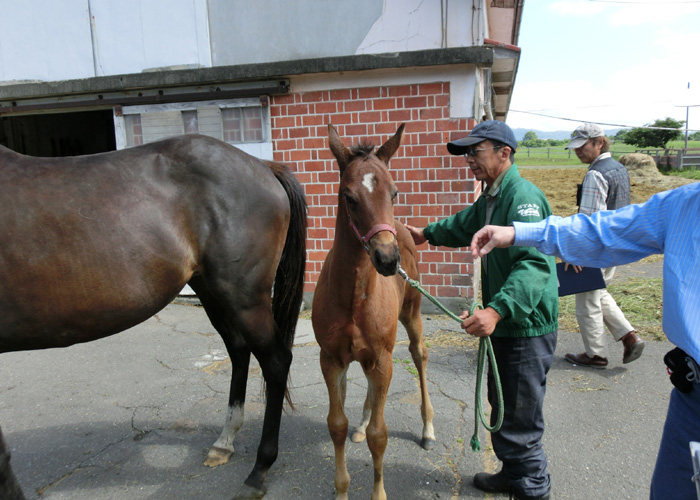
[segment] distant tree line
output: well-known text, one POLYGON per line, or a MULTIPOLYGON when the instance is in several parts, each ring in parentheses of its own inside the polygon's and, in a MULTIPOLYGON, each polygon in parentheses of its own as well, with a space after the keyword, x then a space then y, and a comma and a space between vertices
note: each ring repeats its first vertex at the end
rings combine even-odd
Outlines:
MULTIPOLYGON (((658 119, 651 123, 639 128, 625 129, 618 131, 615 136, 610 138, 612 142, 619 142, 636 146, 640 148, 666 148, 666 144, 672 141, 684 139, 684 135, 681 129, 686 122, 668 118, 664 119, 658 119)), ((534 131, 529 131, 524 134, 523 139, 520 143, 520 146, 530 148, 557 147, 565 147, 570 140, 539 139, 534 131)), ((700 140, 700 130, 688 136, 688 140, 700 140)))

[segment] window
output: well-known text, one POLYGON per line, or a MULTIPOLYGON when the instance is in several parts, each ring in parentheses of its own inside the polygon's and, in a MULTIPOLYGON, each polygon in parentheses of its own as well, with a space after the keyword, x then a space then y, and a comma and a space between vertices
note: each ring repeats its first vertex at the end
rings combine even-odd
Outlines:
POLYGON ((120 117, 115 112, 115 125, 118 149, 140 145, 176 135, 196 133, 211 136, 229 143, 255 156, 265 159, 272 159, 272 149, 268 108, 261 105, 260 98, 230 100, 138 106, 122 107, 120 117))

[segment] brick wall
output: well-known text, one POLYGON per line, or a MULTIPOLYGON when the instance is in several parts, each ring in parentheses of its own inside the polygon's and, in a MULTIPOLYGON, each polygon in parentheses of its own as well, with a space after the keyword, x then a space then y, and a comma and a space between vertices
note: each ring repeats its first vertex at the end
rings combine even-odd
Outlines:
MULTIPOLYGON (((313 292, 325 257, 333 242, 339 179, 338 167, 328 147, 327 124, 332 122, 347 147, 366 139, 379 146, 394 134, 401 123, 407 123, 401 146, 389 164, 390 170, 400 192, 394 211, 396 219, 418 227, 455 213, 473 202, 480 188, 465 166, 465 159, 447 154, 445 144, 451 140, 462 137, 477 124, 473 119, 453 119, 449 117, 450 89, 449 83, 422 84, 307 92, 273 97, 270 106, 275 160, 290 165, 305 188, 309 209, 308 253, 305 292, 313 292)), ((422 283, 432 295, 443 298, 474 297, 472 282, 473 267, 471 255, 464 248, 456 250, 425 245, 420 247, 419 258, 422 283)))

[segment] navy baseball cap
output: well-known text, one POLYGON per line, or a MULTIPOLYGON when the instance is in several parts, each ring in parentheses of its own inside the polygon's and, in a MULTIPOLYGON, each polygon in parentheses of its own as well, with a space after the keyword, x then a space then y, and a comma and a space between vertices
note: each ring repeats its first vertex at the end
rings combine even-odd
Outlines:
POLYGON ((447 149, 453 155, 464 155, 475 144, 479 143, 485 140, 493 140, 501 142, 511 147, 514 152, 517 148, 518 143, 512 130, 508 125, 501 121, 495 120, 480 122, 471 132, 467 137, 447 143, 447 149))

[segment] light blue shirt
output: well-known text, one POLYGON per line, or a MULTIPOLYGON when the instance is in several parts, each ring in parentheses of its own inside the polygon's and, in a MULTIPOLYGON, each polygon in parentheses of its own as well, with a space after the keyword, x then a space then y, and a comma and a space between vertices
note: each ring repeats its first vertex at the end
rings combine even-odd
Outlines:
POLYGON ((670 341, 700 362, 700 183, 696 182, 679 188, 654 195, 646 203, 628 206, 612 211, 601 211, 589 216, 579 214, 564 218, 553 216, 536 223, 513 222, 515 230, 515 245, 535 247, 543 253, 557 256, 568 263, 601 268, 630 263, 652 254, 664 253, 663 280, 663 329, 670 341))

